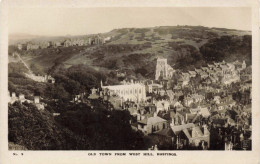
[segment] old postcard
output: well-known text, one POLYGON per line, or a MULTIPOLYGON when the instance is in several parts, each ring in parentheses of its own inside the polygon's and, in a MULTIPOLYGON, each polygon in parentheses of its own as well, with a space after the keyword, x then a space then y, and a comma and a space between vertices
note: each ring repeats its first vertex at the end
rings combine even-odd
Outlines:
POLYGON ((259 163, 259 51, 259 23, 258 0, 222 1, 148 1, 59 1, 5 0, 1 4, 1 129, 1 163, 147 163, 155 162, 188 163, 259 163))

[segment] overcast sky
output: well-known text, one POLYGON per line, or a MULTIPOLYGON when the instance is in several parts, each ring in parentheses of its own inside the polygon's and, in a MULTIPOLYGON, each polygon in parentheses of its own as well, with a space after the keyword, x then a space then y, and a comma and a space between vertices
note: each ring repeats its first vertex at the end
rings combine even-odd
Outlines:
POLYGON ((188 25, 198 25, 210 27, 220 27, 244 30, 251 30, 251 12, 250 8, 227 8, 229 7, 221 8, 172 8, 124 8, 119 8, 13 8, 9 10, 9 16, 8 20, 9 26, 9 34, 21 33, 26 34, 55 36, 68 35, 75 35, 99 33, 107 32, 113 29, 128 27, 144 27, 165 26, 188 25))

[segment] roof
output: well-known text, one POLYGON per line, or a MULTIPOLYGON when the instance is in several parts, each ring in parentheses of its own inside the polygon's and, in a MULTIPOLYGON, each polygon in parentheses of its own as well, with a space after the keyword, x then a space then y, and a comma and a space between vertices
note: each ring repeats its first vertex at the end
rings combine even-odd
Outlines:
POLYGON ((196 126, 198 127, 194 127, 191 129, 184 129, 183 131, 186 136, 188 139, 199 136, 199 137, 203 136, 203 134, 200 128, 201 127, 196 126), (195 134, 198 134, 196 136, 192 136, 192 131, 195 131, 195 134))
POLYGON ((235 65, 242 65, 242 63, 237 60, 234 62, 232 63, 235 65))
POLYGON ((196 120, 198 116, 197 114, 189 114, 185 115, 187 116, 187 121, 190 122, 194 123, 196 120))
POLYGON ((159 111, 158 116, 166 120, 171 120, 172 119, 170 115, 170 113, 164 113, 160 112, 159 111))
POLYGON ((145 125, 149 124, 153 124, 151 125, 162 122, 168 122, 166 120, 161 118, 157 116, 154 117, 146 118, 142 120, 138 121, 138 123, 145 124, 145 125))
POLYGON ((167 95, 170 96, 174 96, 174 92, 171 90, 166 90, 167 95))
POLYGON ((208 67, 214 67, 214 65, 208 64, 208 67))
POLYGON ((189 73, 183 73, 181 74, 185 77, 189 77, 189 73))
POLYGON ((224 106, 236 103, 234 100, 230 100, 230 101, 218 104, 220 105, 218 106, 224 106))
POLYGON ((164 87, 160 84, 152 83, 154 84, 148 84, 148 86, 156 87, 160 88, 164 87))
POLYGON ((192 120, 191 122, 194 123, 197 121, 201 120, 202 116, 201 118, 201 115, 196 115, 192 120))
POLYGON ((175 113, 183 116, 186 116, 186 113, 185 112, 178 111, 175 113))
POLYGON ((207 70, 207 67, 201 67, 202 70, 207 70))
POLYGON ((88 99, 98 99, 100 97, 96 94, 90 94, 88 97, 88 99))
POLYGON ((228 111, 225 109, 221 110, 218 110, 218 113, 226 113, 228 111))
POLYGON ((215 70, 216 72, 220 72, 222 70, 219 68, 215 67, 215 70))
POLYGON ((231 118, 229 118, 229 123, 231 124, 235 124, 236 122, 231 118))
POLYGON ((186 136, 188 139, 192 138, 192 136, 190 135, 192 135, 189 131, 188 129, 184 129, 183 131, 186 136))
POLYGON ((221 65, 219 66, 223 69, 221 70, 225 69, 227 69, 229 68, 225 65, 221 65))
POLYGON ((147 118, 153 117, 153 113, 147 113, 142 116, 145 116, 147 118))
POLYGON ((212 70, 208 70, 207 72, 211 74, 216 73, 212 70))
POLYGON ((194 70, 198 73, 204 72, 200 69, 196 69, 194 70))
POLYGON ((251 112, 252 110, 252 105, 250 104, 248 105, 246 105, 244 109, 245 112, 251 112))
POLYGON ((208 74, 207 73, 202 71, 201 73, 200 71, 200 75, 203 76, 208 76, 208 74))
POLYGON ((137 109, 134 107, 129 107, 128 110, 130 113, 130 114, 137 113, 137 109))
POLYGON ((175 134, 177 134, 181 131, 185 129, 194 127, 196 126, 192 123, 188 123, 188 124, 179 125, 173 126, 171 126, 172 129, 175 134))
POLYGON ((197 99, 195 98, 203 99, 205 97, 202 95, 196 94, 192 94, 191 97, 197 99))
POLYGON ((198 108, 191 108, 190 111, 192 113, 196 113, 200 111, 202 109, 198 108))
POLYGON ((176 114, 173 110, 169 110, 169 114, 172 119, 176 114))
POLYGON ((206 108, 201 108, 201 110, 200 111, 202 116, 205 117, 209 117, 210 115, 210 113, 208 109, 206 108))
POLYGON ((188 72, 192 75, 196 75, 197 73, 194 71, 190 71, 188 72))

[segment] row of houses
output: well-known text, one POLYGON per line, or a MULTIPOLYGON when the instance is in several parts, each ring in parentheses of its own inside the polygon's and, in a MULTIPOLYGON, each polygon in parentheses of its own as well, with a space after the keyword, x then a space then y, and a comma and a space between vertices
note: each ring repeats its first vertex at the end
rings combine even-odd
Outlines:
POLYGON ((77 46, 94 45, 99 45, 104 44, 110 41, 112 37, 102 37, 99 35, 91 37, 90 37, 87 39, 64 39, 56 41, 45 41, 37 43, 34 43, 30 42, 22 44, 20 43, 17 44, 17 48, 20 50, 32 50, 48 48, 53 47, 64 47, 77 46))
POLYGON ((25 73, 26 77, 27 77, 35 81, 39 82, 43 82, 48 83, 46 82, 51 83, 55 83, 55 79, 50 75, 40 76, 42 75, 36 75, 32 73, 25 73))
POLYGON ((182 72, 181 75, 182 86, 186 86, 186 85, 190 84, 190 79, 194 77, 196 77, 196 75, 200 75, 201 79, 204 79, 205 83, 210 84, 219 82, 226 85, 231 84, 231 83, 240 81, 240 72, 246 68, 246 64, 244 60, 243 62, 236 61, 232 63, 227 63, 224 61, 222 62, 215 62, 212 64, 208 64, 208 66, 206 67, 202 67, 199 69, 195 69, 194 71, 182 72))
POLYGON ((33 101, 25 98, 25 95, 20 93, 18 96, 17 96, 15 92, 12 92, 11 96, 9 91, 8 90, 8 95, 9 99, 8 103, 13 104, 15 102, 19 102, 23 103, 25 102, 34 104, 37 108, 39 110, 44 110, 46 105, 45 103, 40 102, 40 96, 34 96, 34 100, 33 101))

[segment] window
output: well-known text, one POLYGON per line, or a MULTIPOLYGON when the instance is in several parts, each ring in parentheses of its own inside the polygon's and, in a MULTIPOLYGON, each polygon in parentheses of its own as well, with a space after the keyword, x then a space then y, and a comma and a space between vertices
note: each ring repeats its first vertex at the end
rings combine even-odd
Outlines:
POLYGON ((141 89, 139 89, 139 94, 141 94, 141 89))

